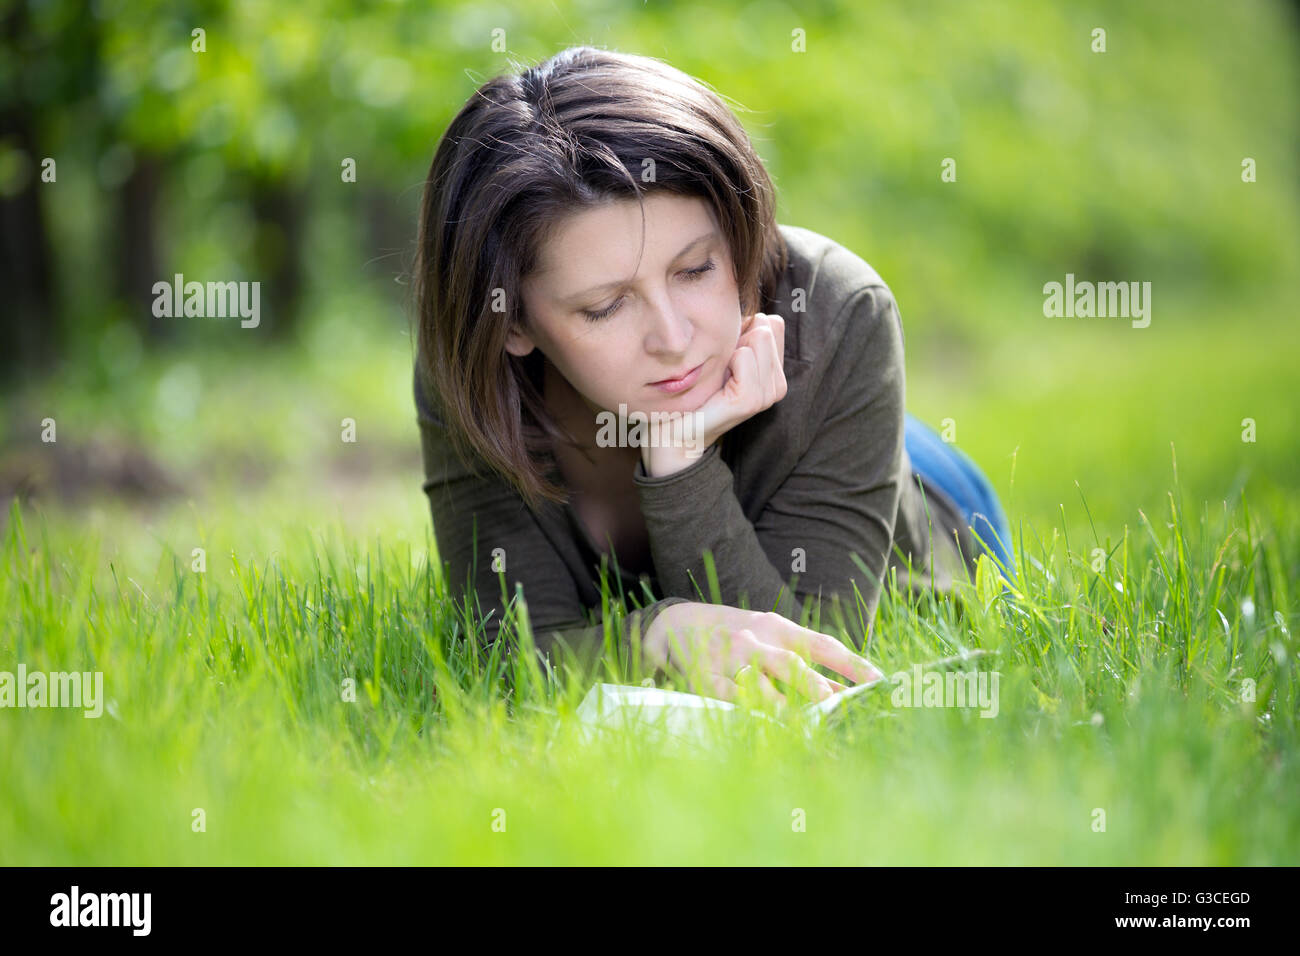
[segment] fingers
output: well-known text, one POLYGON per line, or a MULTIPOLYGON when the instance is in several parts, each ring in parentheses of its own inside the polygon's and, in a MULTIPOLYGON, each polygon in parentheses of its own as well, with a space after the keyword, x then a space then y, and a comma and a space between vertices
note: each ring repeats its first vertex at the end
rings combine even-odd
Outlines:
POLYGON ((775 678, 808 699, 821 700, 848 687, 819 673, 809 664, 810 660, 850 677, 853 681, 870 681, 884 676, 866 660, 854 654, 836 638, 800 626, 773 612, 747 612, 742 613, 752 622, 750 626, 736 628, 718 623, 689 627, 683 631, 670 627, 666 640, 668 646, 666 656, 674 668, 682 672, 696 692, 735 702, 739 694, 784 706, 786 698, 768 676, 775 678))
POLYGON ((784 353, 785 329, 785 321, 780 315, 763 313, 773 334, 776 350, 779 365, 783 365, 784 353))
POLYGON ((883 675, 881 671, 864 658, 854 653, 841 642, 832 636, 810 631, 811 637, 810 657, 813 661, 847 677, 855 683, 873 682, 880 679, 883 675))
POLYGON ((738 684, 729 678, 718 674, 708 674, 704 680, 712 696, 734 703, 738 698, 740 689, 738 684))
POLYGON ((694 434, 706 436, 705 446, 737 424, 768 408, 785 397, 788 389, 783 367, 784 322, 762 313, 754 313, 745 317, 741 335, 729 359, 723 381, 718 391, 693 412, 694 434))
POLYGON ((757 366, 760 371, 759 382, 762 392, 762 408, 767 408, 786 395, 786 384, 783 367, 784 341, 784 320, 777 316, 756 312, 746 327, 738 343, 738 347, 748 347, 754 350, 757 366))
POLYGON ((773 379, 774 348, 770 338, 747 339, 733 354, 730 364, 734 388, 733 397, 742 398, 745 412, 750 416, 767 408, 784 395, 784 375, 781 371, 781 396, 777 394, 778 388, 773 379))
MULTIPOLYGON (((741 345, 733 354, 729 363, 731 378, 726 387, 730 392, 731 400, 740 399, 757 394, 761 398, 763 390, 758 357, 753 347, 748 345, 741 345)), ((742 410, 748 415, 752 415, 758 408, 746 408, 742 410)))
POLYGON ((702 679, 695 682, 695 686, 698 691, 703 684, 703 690, 715 698, 734 703, 741 703, 743 695, 759 695, 766 701, 783 706, 787 701, 768 677, 760 671, 752 668, 745 668, 734 680, 722 674, 712 673, 703 675, 702 679))
POLYGON ((790 650, 815 663, 825 666, 857 683, 875 681, 883 676, 882 672, 866 659, 856 654, 835 637, 802 626, 778 614, 774 614, 769 620, 772 626, 771 633, 764 636, 764 640, 790 650))
POLYGON ((760 691, 766 700, 780 704, 786 704, 786 696, 780 693, 770 679, 766 675, 761 672, 756 672, 756 680, 760 691))
POLYGON ((786 702, 785 696, 779 692, 770 679, 760 670, 750 665, 746 665, 739 670, 733 679, 741 689, 742 693, 761 696, 766 702, 780 705, 786 702))
POLYGON ((710 674, 705 678, 706 689, 709 695, 725 701, 738 704, 742 703, 745 696, 752 700, 755 693, 766 701, 778 707, 785 706, 787 700, 764 673, 752 669, 742 674, 742 680, 738 682, 719 674, 710 674))
POLYGON ((765 643, 751 630, 743 628, 736 631, 718 663, 718 670, 730 669, 738 681, 755 685, 757 690, 770 700, 779 700, 783 703, 785 699, 766 675, 770 674, 784 682, 804 696, 819 700, 842 687, 819 674, 796 654, 781 647, 765 643))
POLYGON ((792 687, 805 696, 819 700, 835 692, 832 682, 812 669, 804 659, 794 652, 778 646, 764 643, 751 631, 743 629, 737 632, 737 664, 753 664, 792 687))
POLYGON ((784 673, 778 670, 775 674, 801 694, 813 700, 822 700, 836 692, 836 686, 828 679, 816 671, 800 656, 792 652, 774 648, 774 667, 785 667, 784 673))

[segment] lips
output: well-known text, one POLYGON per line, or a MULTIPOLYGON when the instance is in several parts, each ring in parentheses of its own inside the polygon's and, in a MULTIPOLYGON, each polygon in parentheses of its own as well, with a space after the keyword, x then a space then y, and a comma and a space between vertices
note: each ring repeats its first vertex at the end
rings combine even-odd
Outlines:
POLYGON ((650 383, 652 385, 666 385, 678 383, 689 377, 691 373, 697 370, 701 366, 696 366, 676 376, 650 383))
POLYGON ((673 395, 683 393, 694 387, 702 375, 702 370, 705 363, 701 363, 680 377, 675 379, 663 380, 659 382, 650 383, 650 386, 666 394, 673 395))

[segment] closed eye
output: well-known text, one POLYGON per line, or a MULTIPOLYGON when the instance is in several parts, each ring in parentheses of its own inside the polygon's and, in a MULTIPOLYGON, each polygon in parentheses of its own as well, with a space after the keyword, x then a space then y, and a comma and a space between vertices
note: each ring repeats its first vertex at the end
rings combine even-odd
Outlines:
MULTIPOLYGON (((690 270, 686 270, 679 274, 684 281, 691 282, 696 281, 704 275, 715 268, 715 262, 710 258, 700 267, 690 270)), ((605 309, 597 312, 581 310, 588 321, 594 322, 611 316, 619 307, 623 300, 622 296, 605 309)))

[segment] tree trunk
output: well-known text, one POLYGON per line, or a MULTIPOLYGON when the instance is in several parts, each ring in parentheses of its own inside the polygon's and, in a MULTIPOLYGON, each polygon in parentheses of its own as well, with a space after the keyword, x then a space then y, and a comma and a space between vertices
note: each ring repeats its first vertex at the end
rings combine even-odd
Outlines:
POLYGON ((303 285, 302 251, 305 229, 305 205, 302 193, 281 179, 271 180, 258 178, 253 183, 252 204, 257 223, 256 258, 252 280, 261 281, 260 300, 264 323, 273 337, 283 339, 292 336, 297 329, 303 285))

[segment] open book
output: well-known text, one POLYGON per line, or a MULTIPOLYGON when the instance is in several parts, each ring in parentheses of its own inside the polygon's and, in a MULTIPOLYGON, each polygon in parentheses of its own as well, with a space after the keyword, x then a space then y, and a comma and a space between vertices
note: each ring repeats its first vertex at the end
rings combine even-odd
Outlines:
MULTIPOLYGON (((641 731, 668 744, 689 747, 706 747, 717 738, 720 729, 754 719, 773 721, 771 715, 716 698, 655 687, 598 683, 590 689, 576 711, 590 739, 601 731, 641 731)), ((822 700, 805 705, 797 711, 807 733, 831 715, 878 689, 892 687, 896 680, 883 674, 878 679, 849 687, 822 700)), ((986 650, 977 649, 922 665, 923 670, 944 670, 972 663, 989 654, 986 650)))

